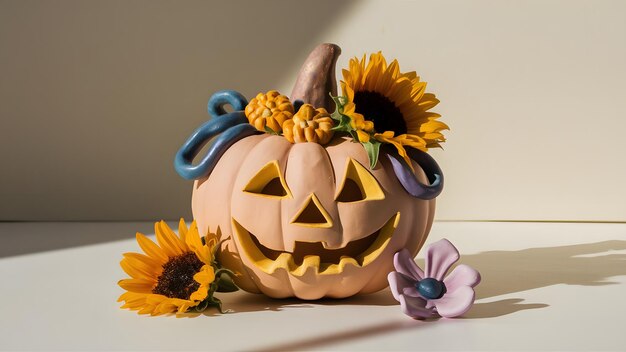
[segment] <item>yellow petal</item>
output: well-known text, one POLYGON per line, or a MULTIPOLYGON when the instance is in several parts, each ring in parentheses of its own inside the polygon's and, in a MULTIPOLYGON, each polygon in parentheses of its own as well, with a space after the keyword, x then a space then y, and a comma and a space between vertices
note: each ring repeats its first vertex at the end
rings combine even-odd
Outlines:
POLYGON ((208 287, 206 286, 200 286, 195 292, 190 295, 190 299, 196 301, 201 301, 205 299, 208 295, 208 287))
POLYGON ((178 240, 171 230, 167 225, 163 226, 162 222, 156 222, 155 225, 155 231, 158 243, 165 253, 170 257, 178 256, 184 253, 184 252, 178 244, 178 240))
POLYGON ((154 307, 152 306, 146 306, 137 312, 139 313, 137 314, 146 314, 159 315, 157 314, 152 314, 154 311, 154 307))
POLYGON ((158 268, 162 265, 159 261, 152 258, 148 256, 138 253, 130 252, 128 252, 123 254, 124 258, 130 258, 132 259, 132 263, 133 265, 138 262, 142 265, 147 268, 147 271, 152 271, 149 269, 158 268))
POLYGON ((140 302, 145 302, 147 297, 147 295, 142 293, 130 292, 126 291, 128 292, 124 292, 118 299, 118 302, 125 301, 126 303, 137 302, 142 301, 140 302))
POLYGON ((155 309, 161 314, 173 313, 178 310, 176 309, 178 308, 176 305, 166 302, 162 303, 155 309))
MULTIPOLYGON (((207 263, 212 262, 214 258, 213 257, 213 253, 215 248, 219 242, 218 239, 219 237, 214 235, 214 234, 209 233, 205 238, 205 249, 207 252, 208 259, 207 263)), ((221 231, 220 230, 218 226, 217 232, 221 231)))
POLYGON ((179 314, 181 314, 186 313, 189 308, 189 305, 187 304, 182 304, 178 309, 176 313, 179 314))
POLYGON ((149 280, 155 280, 159 277, 157 272, 158 268, 147 267, 142 264, 137 265, 133 265, 133 259, 125 258, 120 262, 120 265, 127 274, 133 278, 149 280))
POLYGON ((154 286, 154 282, 152 281, 141 279, 126 279, 118 281, 118 285, 124 289, 130 292, 143 293, 151 293, 154 286))
POLYGON ((357 130, 357 135, 360 142, 365 143, 369 142, 370 138, 370 135, 367 133, 361 130, 357 130))
POLYGON ((349 116, 353 115, 355 112, 355 104, 352 102, 348 102, 343 108, 343 114, 349 116))
POLYGON ((412 172, 415 173, 415 171, 412 165, 411 159, 409 157, 404 149, 401 145, 396 145, 396 147, 406 163, 412 172), (402 150, 402 152, 399 151, 402 150))
POLYGON ((146 296, 146 301, 148 304, 155 305, 155 306, 168 299, 166 296, 158 294, 150 294, 146 296))
POLYGON ((354 101, 354 90, 352 87, 348 86, 346 86, 345 91, 345 95, 350 103, 354 101))
POLYGON ((202 284, 207 284, 212 283, 215 279, 215 275, 213 267, 210 265, 204 265, 201 270, 193 276, 194 280, 199 283, 202 284))
POLYGON ((182 217, 179 221, 179 237, 180 237, 182 242, 184 242, 186 241, 187 229, 186 224, 183 218, 182 217))
POLYGON ((136 233, 136 238, 139 245, 144 252, 150 257, 156 260, 162 264, 166 263, 168 259, 167 255, 163 251, 163 250, 148 238, 144 235, 140 233, 136 233))
POLYGON ((199 231, 197 225, 194 220, 191 225, 187 237, 187 245, 196 255, 200 260, 207 264, 211 263, 212 259, 211 256, 211 252, 207 246, 203 245, 199 235, 199 231))

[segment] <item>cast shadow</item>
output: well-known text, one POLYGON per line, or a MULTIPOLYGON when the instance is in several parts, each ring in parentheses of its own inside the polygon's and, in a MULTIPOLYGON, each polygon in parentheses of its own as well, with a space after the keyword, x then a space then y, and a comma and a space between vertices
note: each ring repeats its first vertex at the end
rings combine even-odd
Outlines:
POLYGON ((542 303, 535 303, 521 304, 525 300, 518 298, 513 299, 507 299, 485 303, 477 303, 472 306, 471 310, 461 317, 463 319, 492 318, 510 314, 524 310, 535 309, 548 307, 549 305, 542 303))
POLYGON ((616 284, 618 282, 610 281, 611 277, 626 275, 626 254, 609 252, 626 250, 626 240, 611 240, 601 242, 552 247, 531 248, 517 251, 489 251, 471 255, 462 256, 460 262, 474 267, 481 273, 482 281, 476 288, 476 299, 492 297, 560 284, 583 286, 600 286, 616 284))
MULTIPOLYGON (((477 302, 464 318, 493 318, 525 310, 547 308, 547 304, 535 302, 526 303, 520 298, 511 298, 490 302, 480 302, 484 299, 560 284, 584 286, 599 286, 617 284, 610 277, 626 275, 626 254, 610 252, 615 251, 626 250, 626 241, 620 240, 552 247, 532 248, 515 251, 489 251, 471 255, 463 255, 459 263, 470 265, 481 272, 482 282, 476 288, 477 302)), ((296 308, 312 308, 316 305, 356 305, 369 306, 374 305, 385 306, 398 304, 387 289, 375 293, 341 299, 325 299, 314 301, 303 301, 296 299, 274 299, 258 294, 246 294, 222 295, 225 307, 231 308, 235 312, 274 311, 296 308)), ((423 267, 423 261, 419 264, 423 267)))
POLYGON ((261 294, 249 294, 241 295, 231 302, 232 308, 235 312, 246 312, 264 310, 275 311, 279 311, 286 308, 312 308, 316 305, 330 306, 343 305, 378 306, 385 306, 396 305, 399 303, 393 298, 388 288, 375 293, 364 295, 360 295, 339 299, 325 298, 312 301, 306 301, 293 298, 283 299, 273 299, 261 294))
MULTIPOLYGON (((490 251, 461 257, 460 263, 468 264, 481 272, 484 281, 476 288, 478 302, 472 308, 462 319, 480 319, 497 317, 525 310, 545 308, 549 305, 542 303, 526 303, 520 298, 509 298, 491 302, 480 302, 480 300, 559 284, 583 286, 599 286, 617 284, 610 277, 626 275, 626 254, 611 252, 626 250, 626 241, 614 240, 601 242, 555 247, 533 248, 515 251, 490 251)), ((260 348, 255 351, 282 351, 316 349, 337 343, 396 332, 400 330, 427 328, 429 324, 415 320, 407 319, 401 321, 387 322, 359 328, 341 331, 331 334, 260 348)), ((291 307, 310 308, 318 304, 396 305, 387 288, 377 293, 340 300, 324 300, 304 303, 297 300, 274 300, 254 295, 243 295, 238 299, 230 302, 235 311, 266 310, 278 311, 291 307)))
POLYGON ((478 301, 465 316, 465 318, 490 318, 514 313, 523 310, 546 308, 548 304, 538 303, 522 303, 524 299, 518 298, 506 299, 487 303, 479 302, 482 299, 561 284, 583 286, 600 286, 616 284, 618 282, 610 281, 611 277, 626 275, 626 254, 610 252, 626 250, 626 241, 620 240, 613 240, 600 242, 554 247, 531 248, 517 251, 490 251, 461 257, 461 262, 475 268, 481 272, 482 281, 476 288, 476 297, 478 301))
POLYGON ((424 322, 415 320, 404 320, 377 324, 362 328, 336 332, 336 333, 325 335, 322 337, 315 337, 303 340, 287 343, 280 345, 266 347, 252 350, 258 352, 315 350, 321 347, 352 340, 367 338, 377 335, 382 335, 390 333, 396 333, 403 330, 411 330, 421 327, 424 322))
MULTIPOLYGON (((312 301, 306 301, 295 298, 276 299, 268 297, 262 294, 252 294, 241 291, 236 293, 226 294, 216 294, 222 302, 224 309, 228 309, 232 313, 241 313, 267 311, 272 311, 276 312, 288 309, 302 309, 313 308, 320 305, 326 306, 345 305, 374 306, 389 306, 399 304, 393 298, 388 288, 372 294, 355 296, 341 299, 334 299, 328 298, 312 301)), ((217 309, 208 309, 202 313, 193 313, 183 314, 182 317, 193 318, 203 315, 206 316, 221 316, 217 309)))

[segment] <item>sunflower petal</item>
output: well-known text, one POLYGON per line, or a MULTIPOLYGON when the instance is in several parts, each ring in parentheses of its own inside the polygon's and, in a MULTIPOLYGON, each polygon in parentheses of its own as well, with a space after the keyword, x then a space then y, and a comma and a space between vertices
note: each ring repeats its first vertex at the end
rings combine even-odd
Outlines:
POLYGON ((159 315, 157 314, 151 314, 154 312, 154 308, 156 307, 150 306, 146 306, 144 307, 138 311, 138 314, 144 314, 159 315))
POLYGON ((179 237, 180 237, 182 242, 186 242, 187 228, 186 224, 183 218, 182 217, 179 221, 179 237))
POLYGON ((158 271, 157 273, 158 268, 146 267, 141 264, 137 265, 133 265, 133 259, 125 258, 119 263, 122 268, 130 277, 140 279, 151 280, 155 280, 158 276, 158 271))
POLYGON ((208 287, 206 286, 200 286, 197 290, 190 295, 190 299, 196 301, 203 301, 208 295, 208 287))
POLYGON ((169 302, 170 301, 168 301, 161 303, 156 309, 160 314, 175 313, 173 312, 177 311, 178 306, 169 302))
POLYGON ((128 292, 129 291, 125 292, 121 295, 120 296, 117 301, 120 302, 124 301, 128 303, 130 302, 141 301, 145 302, 147 295, 142 293, 128 292))
POLYGON ((196 222, 194 221, 191 225, 187 237, 187 245, 191 251, 193 251, 200 260, 207 264, 211 263, 212 259, 211 256, 211 252, 207 246, 202 244, 196 222))
POLYGON ((205 265, 201 270, 193 276, 194 280, 202 285, 204 285, 212 283, 215 279, 215 273, 212 266, 210 265, 205 265))
POLYGON ((358 138, 361 143, 365 143, 369 142, 370 138, 370 135, 367 133, 361 130, 356 130, 358 138))
POLYGON ((141 293, 151 293, 154 286, 154 282, 149 280, 141 279, 123 279, 118 282, 118 285, 124 289, 130 292, 141 293))
POLYGON ((178 239, 169 228, 166 223, 165 226, 161 224, 165 222, 156 222, 155 225, 155 231, 158 243, 165 253, 170 257, 181 255, 184 252, 178 244, 178 239))
POLYGON ((146 255, 158 261, 162 264, 168 261, 168 257, 161 248, 147 237, 137 231, 136 235, 136 239, 139 245, 146 255))
POLYGON ((151 294, 146 296, 146 302, 153 305, 157 305, 164 301, 168 299, 166 296, 158 294, 151 294))
POLYGON ((148 256, 139 253, 129 252, 128 252, 123 254, 124 258, 132 258, 133 262, 133 263, 138 262, 139 262, 144 266, 148 268, 159 268, 162 264, 158 261, 148 256))

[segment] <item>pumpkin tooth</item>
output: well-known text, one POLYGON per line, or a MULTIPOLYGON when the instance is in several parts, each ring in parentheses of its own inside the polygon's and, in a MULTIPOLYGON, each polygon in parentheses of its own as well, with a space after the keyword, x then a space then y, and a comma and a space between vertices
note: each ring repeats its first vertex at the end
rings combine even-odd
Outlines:
POLYGON ((343 272, 346 266, 351 265, 357 267, 361 267, 356 259, 351 257, 346 256, 342 256, 338 264, 324 263, 320 266, 320 275, 329 275, 338 274, 343 272))
POLYGON ((346 256, 342 256, 339 264, 340 266, 344 267, 349 264, 356 266, 360 266, 356 259, 351 257, 346 256))
POLYGON ((294 270, 290 271, 291 274, 298 277, 303 276, 306 272, 313 269, 316 275, 319 271, 320 265, 320 256, 316 255, 308 255, 305 256, 302 264, 294 270))
POLYGON ((294 261, 292 255, 288 253, 281 253, 276 260, 275 259, 267 269, 270 274, 274 272, 278 269, 286 269, 287 271, 291 271, 291 268, 296 268, 297 266, 294 261))
MULTIPOLYGON (((305 275, 310 270, 314 270, 315 274, 327 275, 339 274, 343 272, 346 266, 351 265, 357 267, 364 267, 372 262, 384 251, 391 239, 391 237, 398 225, 400 217, 399 211, 393 216, 381 227, 375 240, 366 250, 355 258, 345 255, 341 256, 338 263, 322 263, 320 255, 305 255, 301 264, 296 263, 293 254, 289 252, 283 252, 274 259, 268 258, 257 246, 252 238, 253 235, 234 219, 232 219, 232 225, 241 243, 243 251, 249 259, 258 267, 268 274, 272 274, 278 269, 283 269, 287 271, 292 275, 298 277, 305 275)), ((328 244, 321 241, 322 247, 326 248, 328 244)), ((290 244, 295 248, 295 241, 290 244)))

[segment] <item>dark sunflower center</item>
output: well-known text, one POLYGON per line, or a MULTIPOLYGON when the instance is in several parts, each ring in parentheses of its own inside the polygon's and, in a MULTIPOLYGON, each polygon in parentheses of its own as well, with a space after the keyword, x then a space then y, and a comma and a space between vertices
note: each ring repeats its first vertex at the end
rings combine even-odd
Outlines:
POLYGON ((193 252, 188 252, 181 255, 170 258, 168 262, 163 265, 163 273, 158 277, 157 284, 152 291, 155 294, 160 294, 170 298, 189 299, 192 293, 196 291, 200 285, 193 278, 194 274, 198 273, 204 264, 193 252))
POLYGON ((356 112, 362 114, 366 120, 374 121, 375 131, 381 133, 387 131, 393 131, 395 136, 407 133, 407 127, 400 109, 389 99, 380 93, 368 91, 355 92, 354 98, 354 102, 356 106, 356 112))

